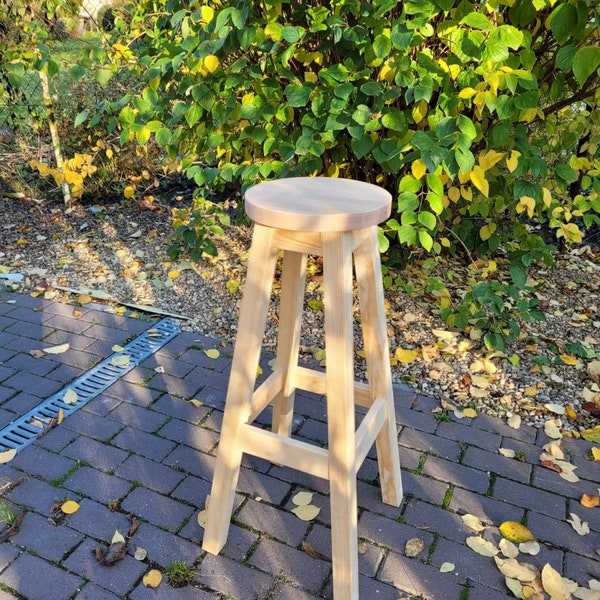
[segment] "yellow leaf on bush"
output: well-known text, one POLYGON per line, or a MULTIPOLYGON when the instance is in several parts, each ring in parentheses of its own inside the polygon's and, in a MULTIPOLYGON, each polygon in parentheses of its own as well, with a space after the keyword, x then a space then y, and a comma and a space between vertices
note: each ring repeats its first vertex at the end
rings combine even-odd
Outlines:
POLYGON ((219 66, 219 60, 216 55, 210 54, 203 59, 203 65, 206 70, 210 73, 216 71, 219 66))
POLYGON ((420 179, 427 171, 427 166, 419 159, 417 159, 412 162, 411 167, 411 171, 415 179, 420 179))
POLYGON ((481 193, 487 198, 489 195, 489 183, 486 178, 484 170, 479 166, 475 165, 472 170, 470 174, 470 180, 481 193))
POLYGON ((161 572, 156 569, 152 569, 152 570, 145 574, 142 581, 145 587, 149 587, 154 589, 158 587, 162 581, 163 576, 161 572))
POLYGON ((521 543, 529 541, 534 541, 535 539, 531 532, 525 526, 518 522, 514 521, 506 521, 500 525, 499 530, 502 536, 513 543, 521 543))
POLYGON ((72 514, 78 511, 80 507, 80 506, 77 502, 70 500, 65 502, 61 505, 61 511, 65 514, 72 514))

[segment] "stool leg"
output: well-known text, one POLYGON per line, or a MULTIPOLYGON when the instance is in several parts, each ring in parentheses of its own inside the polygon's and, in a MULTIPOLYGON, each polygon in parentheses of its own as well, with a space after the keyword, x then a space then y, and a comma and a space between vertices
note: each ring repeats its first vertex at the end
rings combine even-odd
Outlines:
POLYGON ((335 600, 359 600, 358 573, 356 471, 353 334, 352 311, 352 256, 351 233, 323 233, 324 299, 326 349, 327 356, 326 379, 329 450, 329 470, 332 536, 333 585, 335 600))
POLYGON ((372 400, 380 397, 386 399, 387 417, 380 433, 376 439, 376 446, 383 503, 399 506, 403 497, 391 375, 387 329, 385 314, 381 269, 376 226, 367 231, 368 237, 357 247, 354 253, 355 266, 367 366, 367 374, 372 400))
POLYGON ((284 374, 282 390, 273 400, 272 432, 289 437, 292 429, 295 388, 293 386, 294 371, 298 364, 301 322, 306 275, 306 265, 307 255, 298 252, 284 251, 281 284, 281 299, 280 303, 276 369, 284 374))
POLYGON ((202 548, 209 553, 217 554, 226 542, 242 455, 238 440, 239 427, 248 421, 259 361, 274 272, 277 259, 277 249, 272 245, 273 229, 256 225, 249 256, 247 277, 240 312, 237 337, 235 346, 213 481, 206 519, 206 524, 202 548))

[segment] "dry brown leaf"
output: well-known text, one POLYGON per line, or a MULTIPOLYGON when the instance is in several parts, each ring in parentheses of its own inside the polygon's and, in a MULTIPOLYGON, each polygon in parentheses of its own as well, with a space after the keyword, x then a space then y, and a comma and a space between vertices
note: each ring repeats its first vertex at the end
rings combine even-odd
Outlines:
POLYGON ((578 587, 574 593, 573 591, 573 597, 579 600, 600 600, 600 590, 586 589, 588 588, 578 587))
POLYGON ((311 557, 319 560, 327 560, 327 557, 318 551, 313 545, 306 541, 302 541, 302 546, 303 550, 311 557))
POLYGON ((537 541, 529 541, 519 544, 518 548, 520 552, 534 556, 540 553, 541 547, 537 541))
POLYGON ((472 384, 480 388, 484 388, 485 389, 489 387, 490 386, 490 382, 486 377, 479 375, 477 375, 473 374, 471 380, 472 378, 472 384))
POLYGON ((485 398, 489 396, 489 391, 485 389, 480 388, 473 385, 472 384, 469 388, 469 393, 471 397, 476 398, 485 398))
POLYGON ((161 572, 156 569, 152 569, 152 570, 145 574, 142 581, 145 587, 149 587, 154 589, 158 587, 162 581, 163 576, 161 572))
POLYGON ((499 550, 493 543, 486 540, 479 536, 471 536, 466 539, 467 546, 477 553, 483 556, 494 557, 499 553, 499 550))
POLYGON ((405 547, 405 554, 407 557, 414 558, 424 550, 425 546, 424 541, 420 538, 412 538, 407 541, 405 547))
POLYGON ((589 526, 587 522, 582 521, 579 516, 574 513, 570 513, 570 517, 567 521, 579 535, 583 536, 589 534, 590 532, 589 526))
POLYGON ((70 345, 69 343, 65 343, 63 344, 46 348, 43 349, 43 352, 47 354, 58 354, 66 352, 69 349, 70 345))
POLYGON ((516 558, 519 553, 519 548, 512 542, 505 538, 500 540, 499 545, 500 550, 506 558, 516 558))
POLYGON ((468 527, 474 531, 479 532, 484 531, 486 528, 480 519, 474 515, 470 514, 466 514, 461 516, 461 518, 467 527, 468 527))
POLYGON ((309 505, 312 501, 313 493, 309 492, 299 492, 292 497, 292 502, 297 506, 302 506, 309 505))
POLYGON ((298 506, 291 511, 300 519, 304 521, 310 521, 314 519, 319 513, 321 509, 318 506, 310 505, 304 505, 298 506))
POLYGON ((599 378, 600 376, 600 360, 594 360, 590 362, 589 362, 587 366, 586 370, 590 378, 599 378))
POLYGON ((522 420, 520 415, 514 414, 516 415, 513 415, 507 419, 507 425, 512 428, 515 429, 519 429, 521 425, 521 420, 522 420))
POLYGON ((78 396, 77 394, 73 389, 69 388, 65 393, 64 397, 63 398, 63 402, 70 405, 76 404, 78 400, 78 396))
POLYGON ((546 435, 552 439, 562 439, 562 434, 558 428, 554 420, 548 420, 544 426, 544 431, 546 435))
POLYGON ((196 399, 190 399, 189 402, 190 403, 197 408, 199 408, 204 405, 203 404, 200 400, 196 399))
POLYGON ((17 451, 15 448, 7 450, 0 452, 0 464, 4 464, 9 462, 14 459, 17 453, 17 451))
POLYGON ((35 358, 41 358, 44 356, 44 352, 41 350, 37 349, 33 349, 28 352, 28 354, 29 354, 35 358))
POLYGON ((543 446, 543 450, 549 454, 554 458, 561 460, 565 459, 564 458, 564 453, 561 447, 561 440, 555 440, 548 443, 543 446))
POLYGON ((532 582, 538 575, 538 569, 533 565, 526 563, 520 563, 513 558, 503 559, 495 555, 494 559, 498 568, 505 577, 516 579, 523 583, 524 582, 532 582))
POLYGON ((546 564, 543 568, 541 573, 541 577, 543 588, 550 596, 552 600, 570 600, 573 592, 578 588, 577 583, 562 577, 550 564, 546 564))

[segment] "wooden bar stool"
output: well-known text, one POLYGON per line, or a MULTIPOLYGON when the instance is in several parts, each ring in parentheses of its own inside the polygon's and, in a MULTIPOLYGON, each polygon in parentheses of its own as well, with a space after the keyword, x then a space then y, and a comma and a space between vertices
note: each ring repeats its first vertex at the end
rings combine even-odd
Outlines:
POLYGON ((402 490, 377 231, 377 225, 390 215, 391 195, 377 186, 347 179, 301 177, 267 182, 250 188, 245 195, 245 211, 255 223, 215 471, 207 513, 203 549, 217 555, 226 541, 243 452, 330 480, 333 578, 334 600, 358 600, 358 571, 356 474, 374 441, 376 445, 383 502, 399 507, 402 490), (307 254, 323 255, 326 367, 325 374, 298 365, 301 321, 307 254), (324 394, 327 400, 328 450, 291 438, 295 388, 324 394), (279 250, 283 250, 283 259, 276 366, 272 374, 255 390, 255 383, 276 264, 279 250), (354 261, 366 358, 368 383, 355 382, 354 365, 352 266, 354 261), (263 430, 251 423, 271 402, 273 406, 272 431, 263 430), (357 429, 355 422, 355 404, 369 408, 357 429))

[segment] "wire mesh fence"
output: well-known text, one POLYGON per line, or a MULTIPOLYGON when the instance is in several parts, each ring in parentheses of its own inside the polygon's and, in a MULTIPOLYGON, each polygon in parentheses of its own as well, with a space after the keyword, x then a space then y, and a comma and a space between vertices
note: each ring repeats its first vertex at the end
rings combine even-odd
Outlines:
MULTIPOLYGON (((82 0, 78 14, 40 20, 40 25, 46 30, 47 36, 46 44, 51 48, 52 57, 59 65, 59 72, 50 81, 53 108, 57 121, 72 122, 79 111, 93 108, 110 94, 118 94, 132 88, 127 84, 115 80, 107 89, 96 83, 91 72, 76 82, 69 77, 69 68, 73 66, 77 54, 87 46, 91 47, 104 41, 104 33, 114 28, 114 10, 122 4, 122 0, 82 0)), ((47 123, 47 114, 39 75, 35 70, 25 71, 17 85, 2 61, 2 52, 0 47, 0 143, 4 143, 18 136, 27 141, 43 132, 47 123)), ((3 32, 0 21, 0 46, 3 42, 2 37, 11 34, 10 27, 3 32)))

